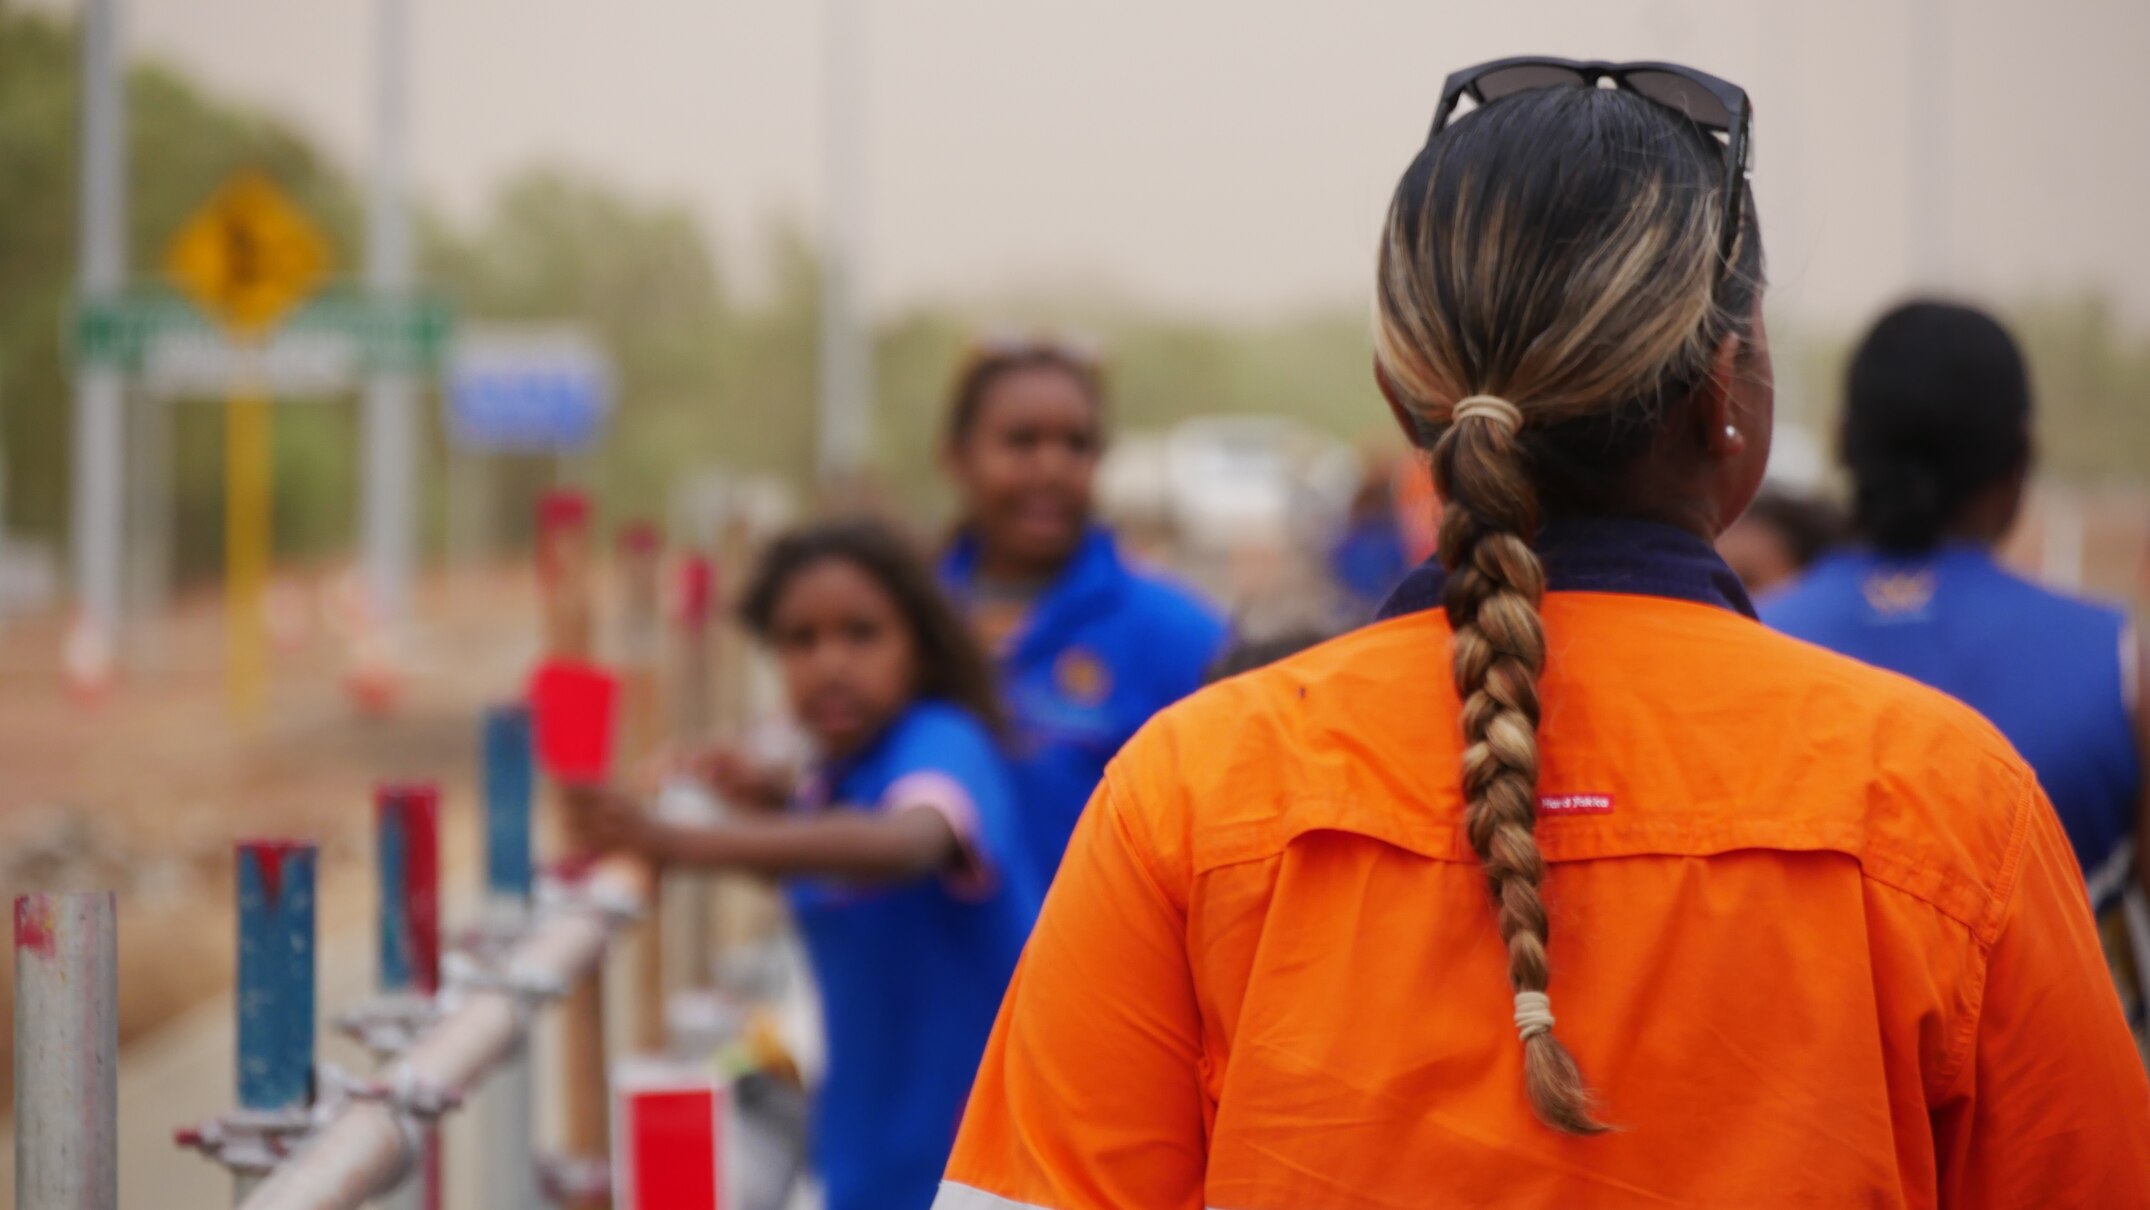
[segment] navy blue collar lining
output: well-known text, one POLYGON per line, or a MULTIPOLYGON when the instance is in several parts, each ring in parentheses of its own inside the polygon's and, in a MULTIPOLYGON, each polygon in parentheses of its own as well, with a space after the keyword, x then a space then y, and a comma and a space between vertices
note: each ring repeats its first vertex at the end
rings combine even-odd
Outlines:
MULTIPOLYGON (((1549 592, 1595 592, 1662 597, 1723 608, 1753 618, 1757 613, 1742 583, 1708 543, 1690 532, 1660 523, 1618 518, 1559 519, 1544 524, 1534 546, 1545 566, 1549 592)), ((1440 607, 1447 573, 1435 557, 1410 572, 1381 607, 1376 619, 1386 619, 1440 607)))

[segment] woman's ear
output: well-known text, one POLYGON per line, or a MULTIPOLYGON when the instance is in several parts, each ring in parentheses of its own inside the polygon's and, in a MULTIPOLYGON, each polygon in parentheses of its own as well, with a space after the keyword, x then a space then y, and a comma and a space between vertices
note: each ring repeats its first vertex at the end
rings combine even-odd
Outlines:
POLYGON ((1707 452, 1717 459, 1734 458, 1746 450, 1752 435, 1742 430, 1739 424, 1733 386, 1740 368, 1743 338, 1738 332, 1727 333, 1714 350, 1704 380, 1695 392, 1691 413, 1696 437, 1707 452))

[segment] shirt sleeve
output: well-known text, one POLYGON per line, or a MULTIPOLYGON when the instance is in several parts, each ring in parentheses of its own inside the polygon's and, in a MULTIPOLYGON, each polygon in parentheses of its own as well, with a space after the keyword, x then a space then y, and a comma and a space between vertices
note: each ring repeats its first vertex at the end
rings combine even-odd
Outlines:
POLYGON ((874 806, 884 812, 919 809, 934 811, 946 821, 958 842, 959 854, 943 876, 950 892, 962 898, 988 897, 999 884, 1003 862, 994 842, 995 830, 987 825, 983 815, 999 807, 1002 772, 989 740, 969 723, 933 717, 921 719, 905 733, 891 760, 892 778, 874 806))
POLYGON ((1009 989, 977 1080, 936 1210, 1200 1210, 1206 1160, 1199 1018, 1187 951, 1185 916, 1153 875, 1134 822, 1123 813, 1110 776, 1085 811, 1028 949, 1009 989))
POLYGON ((1985 985, 1953 1083, 1955 1095, 1932 1109, 1942 1205, 1965 1208, 2150 1206, 2150 1082, 2123 1018, 2090 917, 2082 878, 2067 840, 2043 794, 2033 789, 2019 875, 2010 911, 1987 955, 1985 985))

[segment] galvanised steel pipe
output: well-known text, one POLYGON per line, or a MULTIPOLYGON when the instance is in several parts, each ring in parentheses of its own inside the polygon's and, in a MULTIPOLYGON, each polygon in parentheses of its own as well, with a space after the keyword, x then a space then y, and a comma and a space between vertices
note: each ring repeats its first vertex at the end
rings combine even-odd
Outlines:
POLYGON ((14 900, 15 960, 14 1052, 15 1204, 28 1210, 117 1210, 117 981, 115 904, 111 891, 26 894, 14 900))

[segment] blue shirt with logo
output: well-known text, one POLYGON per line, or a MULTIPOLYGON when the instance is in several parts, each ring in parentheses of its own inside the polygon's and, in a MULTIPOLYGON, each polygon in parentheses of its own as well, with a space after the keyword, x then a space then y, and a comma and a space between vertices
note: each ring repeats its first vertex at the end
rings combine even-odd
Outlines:
MULTIPOLYGON (((1010 772, 1031 845, 1024 858, 1039 886, 1049 885, 1075 824, 1113 755, 1152 715, 1198 688, 1229 636, 1220 614, 1191 592, 1126 566, 1109 531, 1093 528, 1059 576, 1035 602, 1023 625, 999 656, 1000 687, 1011 721, 1010 772)), ((978 554, 974 541, 960 539, 942 565, 943 583, 961 600, 975 581, 978 554)))
POLYGON ((816 771, 795 810, 932 808, 947 817, 966 847, 962 869, 902 885, 862 886, 824 880, 792 880, 785 889, 819 985, 828 1049, 828 1071, 813 1108, 813 1150, 829 1210, 925 1210, 932 1205, 992 1023, 1034 918, 1041 893, 1020 855, 1027 850, 1000 754, 987 730, 969 712, 941 701, 914 703, 862 752, 816 771))
POLYGON ((1763 619, 1781 631, 1940 688, 1979 711, 2005 735, 2032 766, 2051 800, 2090 882, 2095 906, 2107 910, 2126 887, 2135 809, 2143 772, 2134 734, 2130 694, 2133 658, 2127 617, 2121 610, 2076 599, 2027 582, 2004 569, 1982 548, 1957 543, 1922 556, 1894 557, 1857 549, 1827 556, 1797 582, 1763 604, 1763 619))

